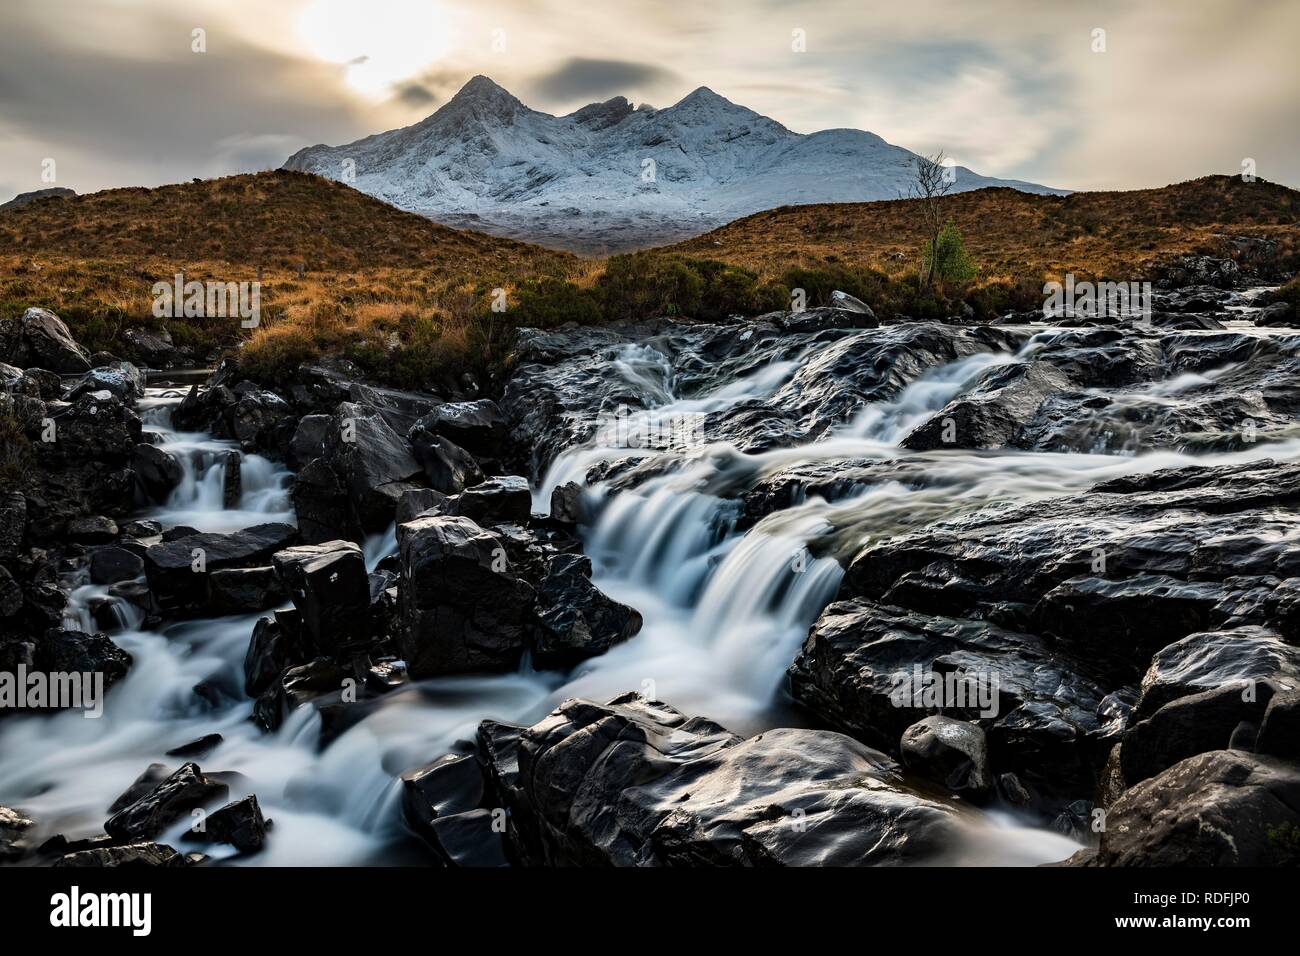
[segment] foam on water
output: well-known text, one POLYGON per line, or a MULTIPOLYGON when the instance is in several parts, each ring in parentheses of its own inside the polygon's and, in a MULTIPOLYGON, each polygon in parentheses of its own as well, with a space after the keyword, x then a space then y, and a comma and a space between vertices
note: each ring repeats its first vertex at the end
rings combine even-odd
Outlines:
MULTIPOLYGON (((254 792, 276 825, 267 851, 241 864, 345 864, 389 861, 408 844, 399 824, 397 774, 437 758, 473 733, 482 719, 534 722, 567 696, 603 699, 636 689, 747 735, 802 720, 784 692, 784 673, 812 622, 834 595, 843 572, 827 543, 859 542, 974 507, 1078 492, 1101 479, 1194 461, 1171 451, 1132 457, 957 451, 910 453, 896 446, 906 432, 998 364, 1019 360, 1039 346, 1033 340, 1019 355, 974 355, 926 374, 892 400, 864 409, 847 427, 815 444, 748 455, 722 444, 691 449, 675 468, 630 490, 587 489, 598 518, 584 533, 600 588, 641 611, 645 625, 639 635, 568 673, 537 672, 431 679, 386 696, 361 720, 321 750, 317 714, 302 707, 274 734, 262 734, 249 720, 253 703, 242 695, 242 664, 255 616, 169 623, 160 633, 142 630, 139 612, 124 607, 113 639, 133 656, 133 665, 96 721, 75 713, 8 719, 0 724, 0 804, 22 807, 50 831, 77 837, 99 833, 109 805, 152 761, 180 764, 163 752, 215 731, 225 740, 201 761, 203 768, 244 774, 231 798, 254 792), (795 465, 846 458, 870 462, 906 459, 925 468, 927 480, 916 488, 892 480, 849 490, 832 502, 812 495, 740 532, 737 503, 718 492, 795 465), (199 682, 219 692, 216 705, 192 693, 199 682)), ((177 398, 151 395, 143 410, 165 447, 187 462, 187 478, 166 506, 148 513, 156 520, 214 531, 292 517, 287 472, 255 455, 244 456, 243 496, 236 509, 222 508, 221 460, 232 444, 172 431, 169 410, 177 398)), ((748 398, 769 394, 789 379, 799 362, 774 364, 704 396, 674 397, 670 361, 646 346, 616 354, 609 368, 640 391, 647 417, 723 409, 748 398)), ((953 862, 1016 865, 1063 859, 1076 844, 1006 810, 967 815, 970 838, 953 862)), ((583 480, 593 462, 620 450, 590 446, 564 452, 537 489, 540 502, 560 480, 583 480)), ((91 603, 110 599, 105 589, 74 580, 67 621, 91 629, 91 603)), ((1300 441, 1199 459, 1202 464, 1300 456, 1300 441)), ((366 564, 372 568, 396 547, 394 530, 365 542, 366 564)))

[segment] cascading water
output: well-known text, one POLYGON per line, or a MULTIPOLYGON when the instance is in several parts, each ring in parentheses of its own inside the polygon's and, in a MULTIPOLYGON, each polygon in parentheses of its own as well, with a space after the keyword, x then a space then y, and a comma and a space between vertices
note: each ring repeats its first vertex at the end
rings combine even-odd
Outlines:
MULTIPOLYGON (((782 693, 783 674, 812 622, 836 592, 843 570, 836 557, 862 541, 988 504, 1075 493, 1104 478, 1191 463, 1224 463, 1265 456, 1263 450, 1193 458, 1170 451, 1133 457, 1031 453, 907 452, 896 442, 996 364, 1022 360, 1042 344, 1038 335, 1017 355, 980 353, 930 371, 893 399, 865 408, 843 428, 807 445, 744 455, 728 445, 708 444, 682 451, 676 465, 628 490, 586 489, 597 518, 584 532, 600 588, 643 613, 642 633, 569 673, 537 672, 430 679, 383 696, 359 722, 321 749, 318 717, 309 706, 296 711, 275 734, 263 734, 249 719, 252 703, 242 696, 242 663, 256 615, 173 623, 156 632, 141 630, 141 614, 120 600, 113 637, 135 660, 98 720, 77 712, 7 719, 0 727, 0 804, 20 805, 53 831, 76 837, 99 833, 109 805, 151 762, 180 763, 164 752, 216 731, 225 739, 201 760, 204 768, 242 774, 232 798, 254 792, 276 827, 265 851, 238 864, 348 864, 395 861, 409 844, 399 825, 397 774, 446 753, 486 718, 531 723, 570 695, 601 699, 636 689, 745 734, 804 720, 782 693), (847 490, 833 501, 810 495, 740 531, 738 505, 722 493, 789 467, 833 459, 910 462, 925 471, 925 482, 886 481, 847 490), (201 700, 192 689, 203 681, 224 693, 201 700)), ((165 524, 224 531, 272 520, 293 520, 287 473, 256 455, 243 456, 242 496, 234 509, 222 508, 224 459, 232 444, 172 431, 169 412, 177 397, 153 391, 141 404, 147 423, 188 471, 169 503, 144 515, 165 524)), ((631 414, 632 426, 720 410, 770 394, 787 382, 807 357, 770 365, 702 396, 675 397, 671 361, 642 345, 616 354, 608 365, 648 409, 631 414)), ((971 813, 967 862, 1021 864, 1061 859, 1074 850, 1071 841, 1006 812, 971 813)), ((595 442, 560 454, 535 492, 539 504, 563 481, 584 479, 592 465, 630 454, 595 442)), ((73 580, 67 619, 81 629, 103 628, 105 617, 91 608, 112 598, 100 587, 73 580)), ((365 543, 370 568, 395 547, 393 529, 365 543)), ((1300 443, 1276 443, 1266 449, 1273 458, 1300 457, 1300 443)), ((184 848, 184 821, 159 839, 184 848)))

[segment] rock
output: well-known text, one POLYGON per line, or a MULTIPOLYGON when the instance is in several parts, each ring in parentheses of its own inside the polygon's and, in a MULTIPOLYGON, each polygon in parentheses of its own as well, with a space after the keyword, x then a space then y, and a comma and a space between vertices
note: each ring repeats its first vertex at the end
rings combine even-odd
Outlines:
POLYGON ((508 432, 504 416, 495 402, 484 399, 470 402, 449 403, 438 406, 417 422, 415 427, 421 436, 436 436, 449 439, 457 446, 474 456, 497 460, 505 454, 508 432))
POLYGON ((279 577, 272 566, 265 567, 221 569, 210 573, 207 580, 208 589, 207 606, 214 615, 224 615, 254 613, 276 606, 285 600, 286 596, 279 577))
POLYGON ((23 592, 21 587, 7 568, 0 564, 0 618, 13 618, 22 609, 24 602, 23 592))
POLYGON ((159 784, 151 791, 117 812, 105 823, 105 832, 119 840, 147 840, 155 836, 196 809, 202 809, 227 797, 228 789, 227 784, 205 776, 195 763, 186 763, 159 784))
POLYGON ((288 668, 258 697, 254 707, 254 721, 268 732, 278 729, 287 716, 299 707, 328 696, 340 694, 345 680, 355 679, 351 670, 328 658, 321 657, 306 663, 288 668))
POLYGON ((165 845, 149 842, 136 843, 85 850, 67 854, 53 864, 57 867, 83 867, 127 868, 179 867, 187 865, 188 861, 174 849, 165 845))
POLYGON ((12 863, 22 858, 28 850, 28 835, 36 823, 22 812, 0 805, 0 863, 12 863))
POLYGON ((330 430, 332 417, 324 414, 304 415, 298 422, 290 442, 290 452, 288 462, 291 467, 301 469, 314 460, 324 455, 326 437, 330 430))
POLYGON ((440 492, 427 488, 417 488, 408 490, 404 493, 398 503, 395 520, 398 525, 407 523, 424 513, 439 506, 447 500, 447 496, 440 492))
POLYGON ((291 664, 304 663, 303 654, 298 645, 296 628, 287 633, 278 621, 262 617, 255 625, 244 661, 245 695, 256 698, 269 688, 291 664))
POLYGON ((870 329, 878 326, 878 321, 875 316, 865 304, 841 292, 842 299, 834 300, 832 307, 807 309, 803 311, 785 313, 779 320, 781 328, 788 333, 812 333, 840 329, 870 329), (852 306, 850 300, 863 307, 866 311, 852 306))
POLYGON ((269 822, 265 820, 255 794, 226 805, 204 817, 202 829, 190 828, 185 837, 190 840, 208 843, 214 842, 230 844, 241 853, 254 853, 262 849, 266 841, 269 822))
POLYGON ((403 799, 403 816, 408 826, 425 841, 441 862, 449 866, 500 866, 506 864, 502 832, 494 825, 493 810, 483 808, 484 780, 477 761, 473 755, 449 754, 432 763, 402 775, 403 799))
POLYGON ((903 766, 940 784, 960 795, 980 800, 993 789, 993 780, 988 768, 987 746, 984 732, 978 725, 941 716, 931 716, 915 723, 904 732, 899 748, 903 766))
POLYGON ((290 546, 297 536, 297 529, 290 525, 278 523, 264 523, 231 534, 209 533, 192 534, 150 546, 145 552, 145 567, 150 587, 161 610, 167 613, 198 613, 207 606, 207 579, 210 572, 230 568, 264 566, 273 554, 290 546))
POLYGON ((1273 632, 1258 626, 1244 627, 1191 634, 1169 645, 1155 655, 1142 680, 1142 694, 1133 716, 1139 720, 1147 719, 1174 701, 1205 692, 1229 690, 1246 704, 1261 699, 1260 708, 1266 706, 1273 691, 1266 685, 1278 687, 1300 687, 1300 649, 1284 642, 1273 632))
POLYGON ((151 763, 133 782, 108 808, 109 814, 114 814, 136 802, 141 798, 150 793, 160 784, 169 777, 172 771, 165 765, 160 763, 151 763))
POLYGON ((1110 807, 1095 860, 1095 866, 1271 866, 1293 862, 1278 836, 1300 828, 1300 767, 1275 757, 1221 750, 1193 756, 1132 787, 1110 807))
POLYGON ((281 551, 274 555, 273 564, 291 601, 300 614, 302 639, 307 647, 330 655, 350 643, 366 637, 370 630, 370 589, 364 558, 360 548, 350 541, 337 540, 315 545, 303 545, 281 551))
POLYGON ((459 813, 439 816, 430 823, 430 837, 426 840, 446 866, 480 868, 510 866, 503 838, 498 829, 500 810, 481 808, 459 813))
POLYGON ((9 561, 17 556, 22 547, 27 521, 27 507, 26 500, 22 494, 17 492, 0 494, 0 561, 9 561))
POLYGON ((1257 723, 1262 719, 1272 692, 1268 685, 1261 685, 1259 696, 1243 691, 1242 687, 1229 685, 1181 697, 1163 706, 1149 717, 1130 726, 1124 737, 1120 757, 1120 767, 1124 782, 1130 786, 1155 775, 1186 758, 1210 751, 1228 749, 1239 725, 1245 722, 1257 723))
POLYGON ((449 439, 430 434, 418 422, 408 435, 414 454, 431 486, 438 491, 448 495, 456 494, 468 487, 483 482, 484 476, 478 464, 470 454, 449 439))
POLYGON ((26 368, 35 366, 62 374, 81 374, 90 371, 89 353, 75 342, 65 324, 51 311, 38 308, 28 308, 19 319, 21 328, 20 350, 23 360, 17 363, 26 368))
POLYGON ((342 403, 336 412, 335 423, 327 440, 327 454, 331 467, 344 483, 358 527, 368 533, 380 533, 393 523, 397 501, 413 479, 421 475, 421 469, 405 440, 391 428, 382 416, 373 409, 352 403, 342 403))
POLYGON ((1123 715, 1105 711, 1106 688, 1087 675, 1091 668, 1036 635, 1004 629, 988 622, 914 612, 895 606, 852 600, 830 604, 816 622, 789 672, 793 697, 818 715, 886 752, 897 751, 902 734, 915 722, 934 713, 978 724, 988 736, 989 770, 995 777, 1014 772, 1047 812, 1054 813, 1096 788, 1098 773, 1117 733, 1123 728, 1123 715))
POLYGON ((292 500, 303 540, 308 543, 319 543, 336 539, 363 540, 365 535, 353 514, 346 486, 324 457, 312 461, 296 475, 293 487, 292 500))
POLYGON ((133 356, 150 368, 159 369, 169 368, 178 363, 179 357, 170 334, 165 328, 152 329, 138 328, 128 328, 122 332, 122 338, 133 356))
POLYGON ((163 503, 183 480, 184 474, 182 465, 173 455, 147 443, 139 443, 132 448, 131 466, 145 498, 150 503, 163 503))
POLYGON ((69 390, 67 398, 71 401, 85 394, 102 390, 107 391, 123 402, 133 402, 143 396, 145 387, 144 378, 139 369, 127 362, 115 362, 109 365, 91 369, 69 390))
POLYGON ((1044 362, 1026 364, 1009 364, 993 369, 978 386, 959 399, 953 401, 906 437, 902 443, 904 447, 919 451, 940 448, 996 449, 1011 445, 1021 429, 1048 397, 1074 387, 1064 372, 1044 362))
POLYGON ((514 795, 510 818, 523 863, 566 865, 868 865, 934 862, 961 846, 960 825, 952 808, 911 794, 900 786, 899 767, 885 756, 837 733, 777 728, 745 741, 704 718, 687 718, 663 704, 625 695, 604 706, 573 698, 519 736, 516 778, 508 754, 487 751, 489 776, 499 786, 513 777, 514 795))
POLYGON ((275 393, 250 386, 241 392, 237 388, 238 400, 229 411, 230 431, 245 451, 270 451, 277 452, 291 447, 292 437, 296 432, 294 411, 288 402, 275 393))
POLYGON ((1287 580, 1300 570, 1300 548, 1289 544, 1300 525, 1285 505, 1300 493, 1300 467, 1264 461, 1213 468, 1191 468, 1107 482, 1075 497, 1051 499, 1009 509, 988 509, 866 546, 851 562, 840 592, 905 607, 940 610, 951 617, 982 618, 1011 603, 1023 609, 1018 629, 1059 639, 1078 659, 1090 658, 1115 689, 1144 672, 1152 654, 1191 633, 1276 621, 1279 627, 1296 628, 1294 585, 1287 580))
POLYGON ((134 446, 142 440, 141 421, 132 411, 108 392, 95 392, 78 397, 72 404, 52 406, 41 414, 49 421, 37 422, 31 435, 36 467, 26 472, 22 489, 27 499, 28 531, 35 540, 47 540, 65 533, 68 522, 89 515, 124 516, 133 506, 135 479, 129 467, 134 446), (53 441, 41 440, 49 434, 53 441))
POLYGON ((179 757, 201 757, 215 749, 224 739, 220 733, 211 733, 203 736, 184 745, 166 751, 166 756, 179 757))
POLYGON ((583 487, 577 483, 571 481, 553 488, 550 504, 550 516, 553 521, 569 525, 589 524, 592 519, 583 499, 583 487))
POLYGON ((590 657, 602 654, 611 647, 634 636, 641 629, 641 614, 609 598, 591 582, 591 562, 586 556, 562 554, 552 558, 538 590, 536 608, 537 622, 532 641, 534 665, 539 668, 568 668, 590 657))
POLYGON ((1263 327, 1293 327, 1296 323, 1290 302, 1279 301, 1265 306, 1253 315, 1255 325, 1263 327))
POLYGON ((119 535, 119 529, 115 521, 103 515, 92 515, 71 520, 67 526, 67 535, 69 540, 82 544, 103 544, 115 540, 119 535))
POLYGON ((401 574, 398 584, 400 627, 398 641, 413 679, 479 670, 510 670, 517 667, 523 652, 533 595, 531 588, 510 571, 501 539, 462 516, 422 516, 399 527, 401 574))
POLYGON ((442 508, 446 513, 464 516, 484 525, 505 522, 527 523, 531 514, 532 495, 526 478, 519 476, 504 476, 487 479, 466 489, 446 502, 442 508))
POLYGON ((1274 695, 1269 702, 1253 748, 1258 753, 1300 762, 1300 692, 1292 689, 1274 695))
POLYGON ((223 507, 229 510, 237 509, 242 498, 242 466, 241 457, 238 452, 231 451, 226 453, 224 461, 222 489, 223 507))
POLYGON ((831 293, 830 300, 831 307, 835 309, 862 314, 875 317, 873 310, 868 305, 857 298, 841 291, 836 290, 831 293))
POLYGON ((144 573, 144 562, 139 556, 122 547, 111 545, 94 549, 90 557, 90 579, 93 584, 113 584, 137 578, 144 573))
POLYGON ((108 689, 125 676, 132 662, 132 657, 102 633, 91 634, 59 628, 48 630, 36 643, 33 662, 36 669, 48 673, 102 674, 104 690, 108 689))

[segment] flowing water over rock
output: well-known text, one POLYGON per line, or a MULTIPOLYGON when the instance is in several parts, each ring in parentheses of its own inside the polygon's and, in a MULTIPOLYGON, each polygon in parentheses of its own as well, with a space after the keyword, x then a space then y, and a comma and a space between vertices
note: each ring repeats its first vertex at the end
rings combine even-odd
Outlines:
MULTIPOLYGON (((1257 355, 1237 337, 1212 353, 1223 360, 1179 363, 1177 336, 1155 337, 1152 370, 1097 373, 1095 354, 1085 374, 1071 364, 1115 343, 1094 331, 974 330, 937 335, 919 326, 842 334, 767 337, 767 344, 710 356, 709 331, 649 336, 634 342, 606 342, 570 360, 593 395, 568 401, 563 422, 534 442, 533 512, 548 513, 554 490, 577 481, 591 522, 580 530, 600 589, 642 614, 641 633, 566 672, 533 670, 527 659, 516 673, 428 678, 392 692, 322 747, 318 712, 301 706, 270 734, 251 723, 242 667, 257 614, 174 622, 146 631, 144 613, 103 586, 73 580, 67 625, 94 632, 108 616, 116 626, 112 638, 135 659, 99 720, 72 711, 48 718, 15 718, 0 726, 0 804, 20 805, 52 831, 81 837, 99 833, 108 807, 151 762, 181 763, 164 753, 214 732, 223 736, 203 765, 241 775, 240 792, 256 793, 275 830, 265 852, 238 861, 260 864, 346 864, 403 860, 413 843, 401 825, 399 774, 469 741, 484 718, 530 724, 570 697, 604 701, 633 690, 746 736, 816 720, 789 700, 786 673, 820 614, 835 599, 850 564, 866 545, 993 506, 1007 508, 1082 495, 1102 481, 1134 480, 1162 469, 1300 459, 1300 440, 1261 445, 1208 440, 1198 456, 1173 446, 1141 449, 1093 441, 1086 450, 1026 428, 997 443, 917 440, 950 412, 959 436, 978 429, 995 396, 1030 374, 1072 375, 1083 408, 1111 382, 1110 419, 1150 421, 1149 410, 1197 402, 1196 390, 1221 385, 1257 355), (630 435, 666 434, 685 422, 694 440, 666 450, 624 440, 630 435), (839 390, 811 402, 812 384, 839 390)), ((140 403, 146 426, 182 464, 183 477, 165 503, 142 514, 166 527, 228 532, 267 522, 295 522, 288 470, 254 453, 240 456, 240 492, 232 496, 228 460, 236 443, 171 429, 171 411, 180 397, 154 388, 140 403)), ((964 808, 948 860, 955 863, 1030 864, 1065 859, 1080 843, 1048 828, 1048 817, 995 801, 982 809, 964 808)), ((372 570, 398 548, 396 530, 366 540, 365 563, 372 570)), ((182 820, 157 838, 184 847, 182 820)), ((1287 354, 1295 343, 1281 335, 1263 348, 1287 354)), ((552 398, 567 386, 557 371, 552 398)))

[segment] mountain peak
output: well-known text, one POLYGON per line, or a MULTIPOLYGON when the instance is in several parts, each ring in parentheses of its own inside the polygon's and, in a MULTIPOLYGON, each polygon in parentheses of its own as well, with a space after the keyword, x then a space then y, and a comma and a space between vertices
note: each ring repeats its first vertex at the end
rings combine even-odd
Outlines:
POLYGON ((480 74, 473 77, 453 96, 443 108, 457 113, 464 112, 472 112, 481 115, 491 114, 506 117, 513 115, 516 109, 522 108, 520 101, 506 90, 488 77, 480 74))
POLYGON ((616 96, 606 101, 588 105, 571 114, 569 118, 581 125, 593 130, 603 130, 616 125, 633 112, 632 104, 624 96, 616 96))

